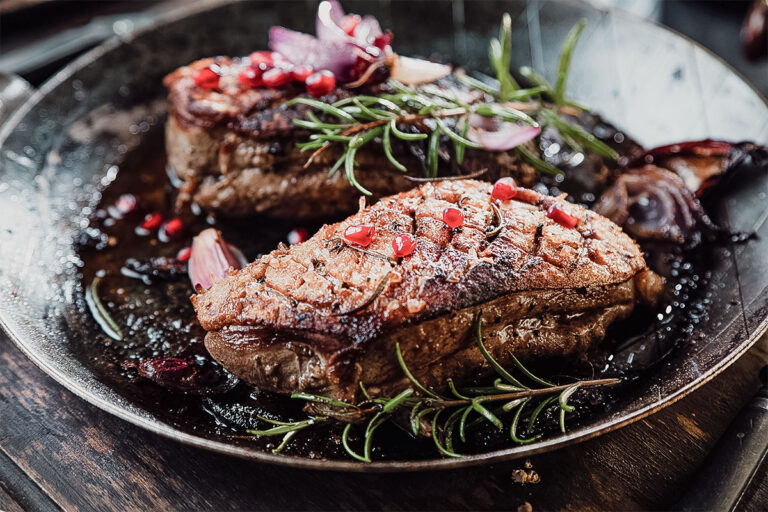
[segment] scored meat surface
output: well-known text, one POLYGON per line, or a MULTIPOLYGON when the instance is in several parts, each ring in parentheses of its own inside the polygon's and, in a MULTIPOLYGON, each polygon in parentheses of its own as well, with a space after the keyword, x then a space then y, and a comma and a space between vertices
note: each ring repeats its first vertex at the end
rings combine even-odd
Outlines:
MULTIPOLYGON (((164 81, 169 90, 169 117, 166 127, 166 151, 170 168, 183 182, 179 196, 180 204, 193 201, 205 209, 233 216, 260 214, 288 218, 301 218, 347 214, 355 210, 359 193, 349 185, 343 171, 328 177, 328 172, 341 154, 336 148, 324 152, 307 168, 303 168, 310 154, 301 152, 294 144, 308 141, 309 132, 294 125, 294 118, 304 118, 308 107, 301 105, 286 106, 286 101, 296 96, 305 96, 302 85, 294 84, 278 89, 263 88, 247 89, 239 85, 237 75, 246 65, 241 60, 219 57, 215 59, 202 59, 169 74, 164 81), (195 85, 193 78, 195 71, 217 65, 222 73, 219 90, 204 89, 195 85)), ((411 189, 414 184, 392 167, 379 145, 368 144, 357 153, 357 180, 377 197, 411 189)), ((485 151, 468 150, 462 166, 465 174, 488 167, 489 173, 483 177, 491 180, 510 175, 527 184, 533 184, 535 172, 530 166, 519 161, 513 152, 490 153, 485 151)), ((409 169, 420 170, 423 166, 418 146, 407 147, 397 139, 393 143, 398 160, 409 169)), ((370 86, 368 90, 337 89, 320 100, 329 103, 356 93, 375 93, 380 86, 370 86)))
POLYGON ((471 333, 476 315, 482 311, 486 346, 499 363, 510 364, 511 354, 524 359, 581 354, 603 338, 607 325, 628 315, 639 301, 653 302, 661 291, 661 279, 648 270, 638 246, 612 222, 595 213, 565 201, 522 188, 512 201, 491 201, 491 184, 470 180, 433 183, 379 201, 338 224, 327 225, 306 242, 273 251, 193 297, 198 319, 208 332, 205 343, 212 356, 238 377, 263 389, 283 393, 306 391, 348 400, 357 399, 361 381, 373 395, 390 395, 408 386, 394 354, 398 342, 411 371, 425 386, 442 388, 448 378, 467 379, 488 368, 471 333), (356 223, 374 225, 376 230, 371 245, 362 252, 342 243, 345 228, 356 223), (396 260, 391 241, 399 233, 411 233, 415 238, 414 253, 396 260), (552 204, 578 219, 576 228, 563 227, 546 215, 552 204), (441 220, 445 207, 461 208, 465 221, 461 228, 451 229, 441 220), (503 220, 501 230, 495 233, 499 222, 491 203, 496 204, 503 220))

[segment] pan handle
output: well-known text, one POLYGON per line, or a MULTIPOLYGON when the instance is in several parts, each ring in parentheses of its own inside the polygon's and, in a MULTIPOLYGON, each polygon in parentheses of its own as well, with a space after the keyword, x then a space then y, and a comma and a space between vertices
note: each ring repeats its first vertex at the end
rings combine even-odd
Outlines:
POLYGON ((683 511, 734 511, 752 479, 768 453, 768 365, 761 370, 763 386, 751 401, 740 412, 728 428, 706 460, 703 468, 696 477, 694 482, 674 508, 683 511))
POLYGON ((0 73, 0 126, 34 93, 34 88, 27 82, 19 76, 12 74, 0 73))

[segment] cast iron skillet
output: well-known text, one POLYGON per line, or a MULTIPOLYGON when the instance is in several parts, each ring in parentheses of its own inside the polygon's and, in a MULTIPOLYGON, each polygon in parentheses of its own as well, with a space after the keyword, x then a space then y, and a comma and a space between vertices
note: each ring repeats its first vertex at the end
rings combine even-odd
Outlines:
MULTIPOLYGON (((730 187, 717 215, 734 231, 755 231, 759 237, 747 244, 709 249, 713 253, 710 318, 696 327, 689 340, 632 386, 611 409, 566 433, 529 446, 514 447, 459 459, 384 462, 366 465, 350 461, 321 461, 272 454, 201 437, 162 422, 99 381, 74 354, 77 344, 98 334, 82 313, 82 291, 78 276, 80 262, 73 246, 103 188, 114 179, 126 154, 141 149, 145 128, 164 121, 162 75, 203 55, 241 55, 266 46, 267 29, 276 23, 312 32, 314 6, 304 2, 257 2, 235 3, 218 1, 187 6, 126 41, 114 40, 88 53, 61 71, 32 96, 0 131, 0 322, 19 348, 48 374, 82 398, 134 424, 185 443, 246 458, 301 467, 335 470, 380 471, 436 469, 487 463, 546 451, 600 435, 643 417, 675 401, 705 383, 746 351, 768 327, 768 275, 765 264, 768 247, 767 176, 754 176, 730 187)), ((488 38, 496 31, 501 12, 510 12, 515 21, 513 62, 531 64, 551 78, 562 38, 578 19, 587 18, 588 27, 574 57, 569 85, 572 96, 590 105, 648 147, 669 142, 707 137, 768 143, 768 107, 761 97, 729 68, 704 49, 661 27, 624 15, 574 3, 519 1, 486 3, 410 2, 344 2, 348 11, 373 13, 397 35, 396 49, 405 54, 440 55, 458 63, 484 63, 488 38)))

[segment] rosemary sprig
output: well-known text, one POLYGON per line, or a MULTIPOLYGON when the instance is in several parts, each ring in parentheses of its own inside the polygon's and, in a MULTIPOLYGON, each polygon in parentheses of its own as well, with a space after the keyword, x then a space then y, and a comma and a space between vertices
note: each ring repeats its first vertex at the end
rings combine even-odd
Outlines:
POLYGON ((498 91, 495 95, 500 101, 511 101, 510 95, 520 87, 511 75, 509 69, 510 65, 511 43, 511 16, 506 12, 502 17, 499 38, 495 38, 490 41, 489 48, 489 60, 496 74, 499 85, 498 91))
POLYGON ((118 324, 111 316, 108 310, 101 300, 98 291, 102 278, 97 275, 93 279, 90 285, 85 292, 85 297, 86 303, 92 316, 104 333, 114 340, 119 341, 123 339, 123 334, 118 324))
POLYGON ((438 452, 447 457, 462 457, 454 448, 456 442, 466 443, 467 431, 475 424, 486 422, 501 431, 509 425, 509 435, 512 443, 527 444, 538 440, 543 436, 531 434, 543 410, 556 406, 559 410, 559 427, 564 434, 566 414, 575 410, 569 401, 576 391, 583 388, 611 386, 619 383, 619 379, 604 379, 577 381, 565 384, 555 384, 533 374, 512 355, 513 364, 530 383, 525 383, 506 369, 491 355, 484 342, 482 332, 482 318, 478 314, 475 332, 478 348, 485 360, 498 376, 490 386, 459 389, 451 379, 446 383, 451 396, 443 396, 423 385, 413 374, 407 365, 400 345, 396 344, 395 350, 398 363, 411 385, 394 397, 371 397, 362 383, 360 385, 365 401, 356 404, 305 393, 296 393, 291 397, 313 403, 323 414, 292 422, 284 422, 258 417, 273 426, 263 430, 248 430, 250 434, 258 436, 283 436, 282 441, 274 451, 281 451, 298 432, 312 426, 333 421, 345 424, 342 434, 342 446, 352 458, 366 463, 371 462, 375 431, 385 422, 406 420, 412 435, 431 437, 438 452), (361 424, 362 447, 356 448, 352 436, 357 424, 361 424), (525 412, 527 416, 522 434, 519 427, 525 412), (492 409, 489 404, 502 404, 492 409), (502 419, 509 416, 511 420, 507 423, 502 419))
MULTIPOLYGON (((343 167, 347 181, 364 195, 372 195, 358 180, 356 175, 357 155, 361 148, 372 143, 380 144, 387 159, 394 168, 405 174, 408 170, 393 147, 396 140, 412 144, 423 144, 424 177, 431 180, 438 176, 441 160, 451 156, 444 147, 451 146, 455 164, 461 167, 467 149, 484 149, 468 137, 471 116, 494 118, 502 122, 521 123, 534 126, 545 125, 559 132, 565 142, 575 150, 588 149, 608 158, 619 158, 615 151, 582 128, 560 117, 556 109, 563 106, 571 106, 582 110, 586 108, 567 99, 565 94, 572 54, 585 25, 583 20, 572 29, 564 43, 559 62, 557 80, 554 87, 530 67, 521 68, 520 72, 534 87, 521 88, 509 71, 512 40, 512 20, 507 13, 502 18, 499 36, 489 42, 489 59, 497 77, 484 81, 462 74, 455 75, 457 80, 470 88, 492 97, 494 101, 473 101, 467 104, 456 95, 432 84, 416 88, 391 80, 387 84, 392 93, 377 96, 365 95, 351 96, 330 104, 303 97, 290 100, 287 105, 302 104, 310 108, 305 119, 295 119, 295 124, 311 132, 309 141, 296 145, 303 151, 313 151, 304 166, 309 166, 319 155, 333 147, 341 147, 342 153, 328 172, 330 177, 343 167), (527 114, 512 107, 508 102, 525 102, 527 114)), ((519 157, 540 172, 551 174, 562 173, 558 169, 540 158, 533 150, 520 146, 516 150, 519 157)))

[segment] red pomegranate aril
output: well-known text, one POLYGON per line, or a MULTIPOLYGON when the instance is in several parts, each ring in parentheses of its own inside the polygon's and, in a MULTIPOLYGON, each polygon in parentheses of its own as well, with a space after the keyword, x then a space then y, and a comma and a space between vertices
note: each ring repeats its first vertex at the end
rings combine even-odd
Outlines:
POLYGON ((267 51, 257 51, 253 52, 249 55, 249 59, 251 63, 251 66, 256 67, 260 65, 260 64, 264 64, 269 67, 274 67, 274 56, 273 52, 267 51))
POLYGON ((206 68, 197 71, 193 76, 194 83, 199 87, 205 89, 213 90, 219 88, 219 83, 220 77, 215 71, 210 68, 206 68))
POLYGON ((360 225, 352 225, 346 228, 344 235, 344 239, 350 243, 363 247, 369 246, 372 241, 375 230, 375 226, 359 224, 360 225))
POLYGON ((396 257, 401 258, 409 255, 414 252, 415 246, 415 239, 412 234, 405 233, 403 234, 399 234, 393 239, 392 244, 393 249, 396 257))
POLYGON ((184 247, 177 253, 176 258, 179 262, 186 262, 190 259, 192 251, 191 247, 184 247))
POLYGON ((163 219, 162 215, 159 213, 150 213, 145 216, 143 221, 140 227, 146 230, 154 230, 160 227, 162 223, 163 219))
POLYGON ((493 187, 491 195, 493 199, 504 201, 514 198, 517 194, 517 188, 514 179, 510 177, 505 177, 496 181, 493 187))
POLYGON ((137 205, 137 201, 135 196, 131 194, 127 193, 128 194, 123 194, 117 199, 115 203, 115 207, 120 214, 127 214, 135 209, 137 205))
POLYGON ((172 237, 178 234, 182 230, 183 226, 183 222, 178 218, 173 218, 166 223, 164 227, 164 232, 168 237, 172 237))
POLYGON ((265 71, 258 67, 249 67, 241 71, 238 75, 238 79, 239 83, 248 88, 257 88, 263 86, 263 82, 262 77, 264 72, 265 71))
POLYGON ((301 65, 293 68, 291 72, 293 80, 304 83, 310 75, 314 74, 314 70, 311 66, 305 65, 301 65))
POLYGON ((451 228, 457 228, 463 225, 464 220, 464 216, 462 212, 457 208, 451 207, 447 207, 443 212, 443 221, 451 228))
POLYGON ((266 71, 261 77, 263 82, 264 86, 271 88, 277 88, 287 84, 292 80, 292 75, 290 71, 279 68, 273 68, 266 71))
POLYGON ((552 205, 547 212, 547 217, 553 220, 559 224, 567 228, 571 229, 575 227, 578 223, 578 219, 575 217, 567 213, 555 205, 552 205))
POLYGON ((316 98, 326 95, 335 89, 336 85, 336 78, 332 71, 324 70, 312 74, 306 79, 305 83, 307 92, 312 96, 316 98))
POLYGON ((350 36, 354 36, 354 32, 357 27, 361 21, 361 17, 355 14, 351 14, 346 16, 341 20, 340 27, 346 34, 350 36))
POLYGON ((308 232, 304 229, 294 229, 288 233, 287 238, 289 245, 294 245, 306 241, 308 238, 308 232))

